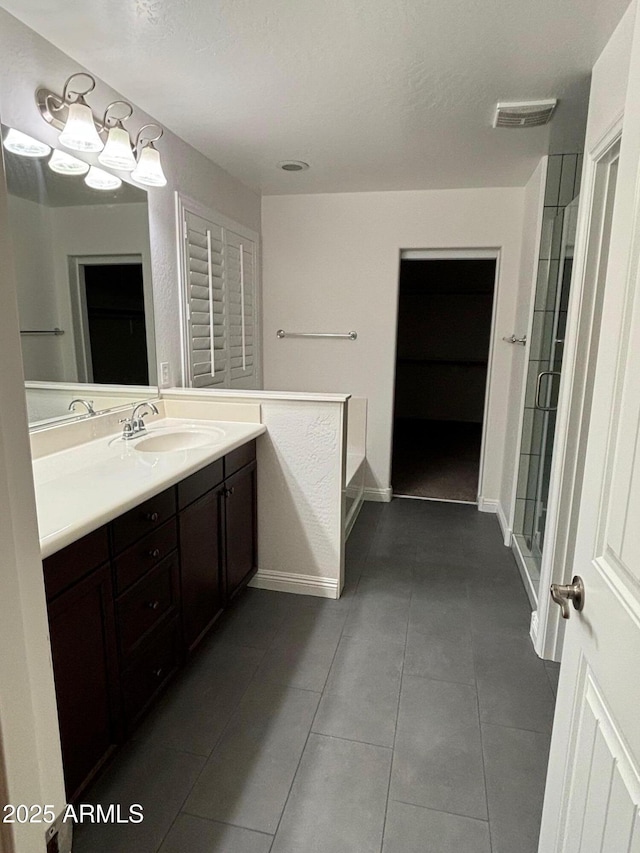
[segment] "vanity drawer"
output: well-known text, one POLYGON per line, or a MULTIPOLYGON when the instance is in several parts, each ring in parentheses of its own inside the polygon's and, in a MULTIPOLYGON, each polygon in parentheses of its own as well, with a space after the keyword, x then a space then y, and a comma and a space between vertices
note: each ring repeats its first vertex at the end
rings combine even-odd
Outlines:
POLYGON ((67 588, 109 559, 108 532, 106 525, 50 556, 43 561, 44 578, 47 600, 51 600, 67 588))
POLYGON ((177 670, 181 659, 181 637, 178 619, 172 621, 158 633, 154 633, 152 641, 147 643, 135 662, 121 675, 123 709, 127 728, 129 732, 136 722, 155 696, 177 670))
POLYGON ((131 654, 144 636, 148 634, 169 612, 177 611, 179 582, 178 577, 178 559, 176 553, 162 562, 131 588, 117 601, 118 642, 121 654, 124 658, 131 654))
POLYGON ((141 537, 153 530, 158 528, 176 512, 175 499, 175 490, 171 488, 150 499, 112 522, 112 537, 114 553, 119 553, 141 537))
POLYGON ((141 539, 114 560, 116 594, 120 594, 146 573, 150 569, 177 548, 177 524, 175 518, 171 518, 168 522, 141 539))
POLYGON ((182 481, 178 485, 178 508, 181 509, 192 503, 211 489, 219 485, 224 480, 223 461, 224 460, 220 459, 198 471, 182 481))
POLYGON ((224 457, 224 477, 226 479, 238 470, 256 459, 256 441, 252 440, 231 452, 224 457))

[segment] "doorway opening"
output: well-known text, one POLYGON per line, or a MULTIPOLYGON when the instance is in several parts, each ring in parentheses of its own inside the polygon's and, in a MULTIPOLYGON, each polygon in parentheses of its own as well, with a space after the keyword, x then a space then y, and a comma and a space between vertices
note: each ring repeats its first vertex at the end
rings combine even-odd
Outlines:
POLYGON ((142 259, 136 256, 126 257, 114 257, 75 259, 72 282, 75 278, 75 308, 74 327, 79 379, 85 382, 101 384, 149 385, 149 368, 147 327, 142 259))
POLYGON ((430 257, 428 252, 404 252, 400 263, 392 469, 393 495, 412 498, 477 503, 479 487, 497 258, 497 253, 452 258, 430 257))

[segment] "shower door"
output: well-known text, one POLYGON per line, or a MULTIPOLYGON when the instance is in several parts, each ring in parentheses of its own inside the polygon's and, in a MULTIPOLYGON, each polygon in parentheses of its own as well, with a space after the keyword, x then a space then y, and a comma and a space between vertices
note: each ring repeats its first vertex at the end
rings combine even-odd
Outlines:
POLYGON ((558 394, 563 358, 569 296, 570 292, 577 221, 578 201, 577 196, 563 211, 562 236, 557 282, 554 295, 550 282, 548 306, 553 306, 548 325, 549 332, 541 343, 548 351, 548 369, 540 371, 536 378, 534 405, 541 423, 539 464, 533 489, 535 495, 533 509, 533 524, 530 536, 529 548, 536 561, 542 557, 555 432, 558 394))

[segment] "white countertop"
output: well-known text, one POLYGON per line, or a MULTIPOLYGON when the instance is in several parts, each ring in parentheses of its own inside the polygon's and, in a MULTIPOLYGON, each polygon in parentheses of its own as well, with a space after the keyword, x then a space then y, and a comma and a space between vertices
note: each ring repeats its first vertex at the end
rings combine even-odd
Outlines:
POLYGON ((147 431, 148 436, 167 428, 198 431, 213 428, 224 431, 224 437, 211 444, 178 451, 153 453, 136 451, 137 438, 126 444, 113 434, 34 460, 33 465, 41 554, 45 558, 178 482, 198 470, 265 432, 265 426, 257 423, 210 421, 196 421, 171 418, 154 421, 147 431))

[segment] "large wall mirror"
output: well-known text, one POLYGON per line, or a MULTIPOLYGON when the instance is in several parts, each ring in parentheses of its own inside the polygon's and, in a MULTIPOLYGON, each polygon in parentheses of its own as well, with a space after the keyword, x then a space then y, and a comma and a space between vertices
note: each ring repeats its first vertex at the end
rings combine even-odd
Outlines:
MULTIPOLYGON (((67 155, 44 149, 42 156, 23 156, 4 147, 10 229, 17 282, 22 348, 30 426, 37 427, 65 418, 90 415, 82 402, 69 408, 74 398, 83 398, 96 413, 155 395, 156 367, 147 196, 145 190, 122 181, 117 188, 101 189, 86 183, 87 175, 54 171, 55 157, 65 162, 67 155)), ((2 126, 2 136, 5 141, 10 129, 2 126)))

